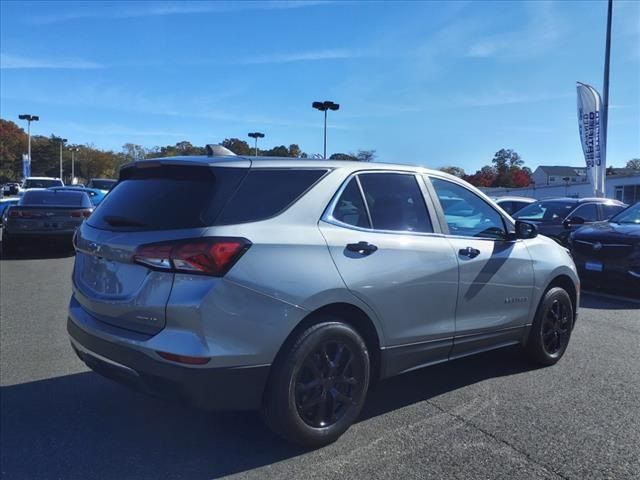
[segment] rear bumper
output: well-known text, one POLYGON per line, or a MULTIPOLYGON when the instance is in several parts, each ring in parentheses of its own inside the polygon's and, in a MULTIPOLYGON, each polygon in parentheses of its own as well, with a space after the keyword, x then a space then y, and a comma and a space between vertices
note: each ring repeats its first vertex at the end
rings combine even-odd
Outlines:
POLYGON ((81 360, 94 371, 106 377, 133 388, 155 396, 188 403, 197 407, 210 410, 250 410, 260 408, 263 390, 267 380, 270 366, 224 367, 188 367, 154 359, 142 352, 101 338, 84 329, 69 316, 67 326, 72 346, 81 360))

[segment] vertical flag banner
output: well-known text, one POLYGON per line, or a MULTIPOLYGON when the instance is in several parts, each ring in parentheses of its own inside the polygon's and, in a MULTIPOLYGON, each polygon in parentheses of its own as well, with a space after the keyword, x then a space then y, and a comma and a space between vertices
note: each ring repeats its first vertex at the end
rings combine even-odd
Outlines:
POLYGON ((577 99, 579 132, 589 179, 592 184, 596 196, 605 197, 605 190, 606 164, 604 137, 602 100, 599 93, 589 85, 577 82, 577 99))
POLYGON ((23 167, 22 175, 25 179, 26 178, 31 176, 31 162, 28 154, 24 154, 22 155, 23 167))

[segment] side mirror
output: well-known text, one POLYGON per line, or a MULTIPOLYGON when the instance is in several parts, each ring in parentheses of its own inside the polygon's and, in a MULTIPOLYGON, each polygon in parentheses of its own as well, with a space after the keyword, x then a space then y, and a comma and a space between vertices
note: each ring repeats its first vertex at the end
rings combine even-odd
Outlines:
POLYGON ((538 234, 538 227, 534 224, 525 222, 517 220, 515 224, 515 235, 516 239, 528 239, 535 238, 538 234))
POLYGON ((575 217, 571 217, 564 220, 563 224, 566 229, 570 229, 572 225, 581 225, 585 224, 585 219, 581 217, 577 216, 573 216, 575 217))

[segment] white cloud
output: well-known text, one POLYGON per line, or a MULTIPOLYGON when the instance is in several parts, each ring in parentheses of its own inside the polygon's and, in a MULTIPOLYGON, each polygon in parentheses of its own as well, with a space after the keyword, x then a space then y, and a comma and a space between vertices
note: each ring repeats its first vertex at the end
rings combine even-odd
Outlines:
POLYGON ((96 8, 94 4, 88 9, 82 10, 77 3, 71 11, 31 17, 31 21, 36 24, 52 24, 84 19, 101 18, 121 19, 143 17, 194 14, 221 13, 254 10, 276 10, 301 8, 326 4, 331 2, 327 0, 287 1, 240 1, 233 2, 211 1, 156 2, 149 2, 111 3, 108 8, 96 8))
POLYGON ((321 50, 301 52, 283 53, 276 53, 253 56, 240 59, 238 63, 243 64, 273 64, 288 63, 310 61, 333 60, 340 59, 349 59, 368 56, 368 52, 348 49, 330 49, 328 50, 321 50))
MULTIPOLYGON (((522 28, 489 35, 473 40, 467 49, 466 56, 479 58, 496 57, 518 59, 528 58, 540 55, 555 47, 564 35, 566 30, 563 22, 550 2, 534 2, 523 4, 527 7, 528 19, 522 28)), ((496 30, 505 26, 495 23, 490 26, 496 30)))
POLYGON ((538 93, 530 93, 525 91, 516 93, 512 91, 498 91, 498 92, 459 96, 454 100, 454 104, 461 107, 484 107, 519 104, 530 103, 535 103, 575 97, 575 94, 570 93, 562 94, 538 93))
POLYGON ((94 62, 80 59, 42 58, 36 58, 13 55, 4 53, 0 53, 0 68, 3 69, 95 69, 104 68, 104 65, 94 62))

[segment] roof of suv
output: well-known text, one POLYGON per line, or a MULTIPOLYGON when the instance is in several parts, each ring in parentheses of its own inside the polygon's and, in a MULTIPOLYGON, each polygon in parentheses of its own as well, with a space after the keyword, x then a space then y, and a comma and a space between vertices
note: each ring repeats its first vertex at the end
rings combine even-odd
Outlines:
POLYGON ((164 157, 141 160, 124 165, 122 169, 143 163, 154 163, 195 165, 196 164, 219 165, 243 167, 257 167, 261 168, 292 167, 302 168, 306 167, 317 168, 345 168, 355 170, 359 170, 364 168, 411 171, 422 173, 436 173, 445 176, 450 176, 443 172, 431 170, 420 166, 412 165, 381 163, 377 162, 373 163, 353 161, 318 159, 308 158, 274 157, 230 156, 221 157, 199 156, 177 156, 173 157, 164 157))
POLYGON ((575 198, 569 197, 561 197, 557 198, 546 198, 538 201, 541 202, 562 202, 573 203, 577 204, 591 202, 602 203, 606 203, 619 205, 623 205, 624 203, 617 200, 608 198, 592 197, 575 198))

